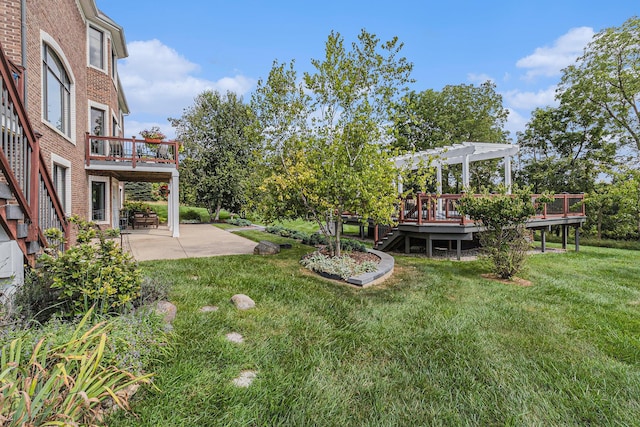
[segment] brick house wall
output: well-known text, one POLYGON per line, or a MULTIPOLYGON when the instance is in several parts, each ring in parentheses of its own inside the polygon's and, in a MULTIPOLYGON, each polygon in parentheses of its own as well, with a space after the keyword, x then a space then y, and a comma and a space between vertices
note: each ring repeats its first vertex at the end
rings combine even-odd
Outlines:
MULTIPOLYGON (((85 169, 85 132, 90 131, 89 110, 92 105, 106 106, 105 123, 106 135, 111 135, 113 117, 119 118, 118 87, 112 73, 112 38, 108 28, 101 26, 99 22, 90 22, 94 18, 85 16, 82 8, 87 6, 88 0, 26 0, 26 62, 21 59, 21 0, 1 0, 0 5, 0 41, 8 57, 18 65, 24 65, 27 90, 27 111, 34 130, 41 134, 40 147, 47 167, 51 172, 53 161, 63 161, 70 169, 67 186, 70 196, 68 212, 90 220, 91 213, 91 198, 90 178, 85 169), (43 118, 43 73, 42 50, 43 42, 47 42, 61 59, 72 81, 73 89, 70 136, 64 135, 43 118), (88 65, 88 27, 91 23, 104 33, 106 70, 99 70, 88 65)), ((111 179, 107 188, 111 189, 116 182, 111 179)))

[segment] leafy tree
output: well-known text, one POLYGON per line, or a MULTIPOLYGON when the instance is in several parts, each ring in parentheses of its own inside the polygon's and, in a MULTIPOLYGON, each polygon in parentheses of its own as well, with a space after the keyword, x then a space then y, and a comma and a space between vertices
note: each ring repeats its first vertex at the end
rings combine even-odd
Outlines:
POLYGON ((593 193, 589 194, 586 200, 591 226, 596 228, 596 233, 598 238, 606 237, 620 239, 640 239, 640 171, 636 169, 624 168, 619 172, 615 173, 610 183, 600 183, 593 193))
POLYGON ((393 182, 398 173, 389 159, 388 140, 391 126, 390 109, 406 91, 412 65, 398 56, 402 47, 396 38, 383 43, 374 35, 363 30, 348 50, 340 33, 332 32, 327 39, 324 58, 311 60, 316 71, 304 74, 302 82, 298 81, 293 62, 288 66, 275 63, 266 82, 260 81, 252 101, 260 126, 264 152, 264 173, 262 206, 270 217, 286 216, 293 217, 308 216, 320 224, 323 231, 329 236, 335 222, 335 253, 340 256, 341 213, 349 211, 370 219, 388 221, 392 213, 397 194, 393 182))
POLYGON ((493 272, 501 278, 506 279, 512 278, 524 265, 530 245, 527 238, 526 222, 535 212, 529 191, 520 190, 511 195, 506 195, 503 188, 502 194, 490 194, 486 193, 479 197, 469 194, 464 196, 460 201, 460 211, 481 225, 486 229, 479 233, 480 242, 487 256, 493 265, 493 272))
POLYGON ((185 158, 182 164, 181 173, 187 192, 199 206, 206 207, 211 217, 218 221, 220 211, 223 207, 233 211, 239 208, 246 202, 245 193, 249 162, 253 151, 252 138, 247 134, 247 130, 253 119, 250 107, 242 102, 242 98, 231 92, 224 95, 213 91, 205 91, 196 97, 194 105, 186 109, 180 119, 169 119, 177 131, 177 137, 183 142, 185 149, 185 158))
MULTIPOLYGON (((402 151, 417 151, 446 146, 467 141, 506 143, 509 133, 503 129, 509 112, 503 107, 501 95, 495 91, 496 85, 488 81, 478 86, 462 84, 445 86, 442 91, 428 90, 419 93, 411 92, 398 104, 394 117, 396 136, 395 146, 402 151)), ((470 168, 471 180, 478 187, 488 185, 498 169, 496 161, 487 163, 473 163, 470 168)), ((461 171, 459 164, 443 169, 444 186, 447 187, 447 175, 456 181, 456 188, 451 190, 458 193, 461 171)))
POLYGON ((640 113, 638 106, 640 91, 640 17, 631 17, 620 27, 608 28, 596 34, 575 65, 571 65, 564 70, 558 94, 564 102, 579 106, 591 106, 592 112, 607 123, 609 130, 615 134, 615 139, 622 144, 630 144, 640 151, 640 113))
POLYGON ((535 109, 524 132, 518 134, 518 143, 521 149, 522 168, 519 172, 518 181, 522 184, 531 186, 536 193, 547 191, 576 193, 593 191, 598 174, 609 172, 615 162, 616 144, 604 137, 605 133, 603 121, 591 115, 589 111, 577 110, 563 103, 555 108, 535 109))

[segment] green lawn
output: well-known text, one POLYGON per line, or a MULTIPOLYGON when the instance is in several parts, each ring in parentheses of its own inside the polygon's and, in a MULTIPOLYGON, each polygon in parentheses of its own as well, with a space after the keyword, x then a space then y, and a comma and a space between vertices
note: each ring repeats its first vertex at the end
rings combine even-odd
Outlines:
MULTIPOLYGON (((487 271, 480 262, 460 262, 396 256, 396 274, 382 286, 362 290, 320 280, 301 269, 297 260, 310 249, 294 243, 293 248, 273 257, 237 256, 142 263, 146 274, 173 280, 172 299, 178 306, 174 337, 176 344, 172 356, 156 364, 156 384, 161 391, 147 390, 139 393, 133 408, 138 417, 117 415, 109 426, 343 426, 486 425, 639 425, 640 412, 640 252, 586 247, 579 253, 535 255, 530 259, 528 272, 521 275, 534 283, 525 288, 482 279, 479 275, 487 271), (255 300, 258 308, 240 313, 228 301, 234 293, 245 293, 255 300), (246 368, 259 372, 256 381, 247 389, 234 388, 230 381, 246 368), (246 343, 236 344, 225 341, 225 333, 241 332, 246 343), (202 305, 218 305, 218 312, 199 313, 202 305)), ((252 239, 287 240, 253 231, 242 233, 252 239)))

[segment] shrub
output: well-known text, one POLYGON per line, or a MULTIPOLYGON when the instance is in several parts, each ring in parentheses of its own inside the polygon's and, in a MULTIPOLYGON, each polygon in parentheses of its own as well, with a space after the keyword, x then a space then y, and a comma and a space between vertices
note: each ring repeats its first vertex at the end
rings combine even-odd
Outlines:
POLYGON ((132 258, 113 240, 107 240, 104 232, 97 229, 92 223, 81 220, 77 217, 72 217, 70 221, 78 226, 77 244, 64 252, 53 251, 51 247, 40 259, 42 267, 37 274, 41 275, 38 281, 45 282, 50 281, 49 288, 57 292, 57 298, 60 303, 59 310, 63 316, 68 317, 84 313, 92 306, 96 307, 96 313, 101 314, 116 312, 122 312, 133 305, 134 300, 140 296, 141 274, 132 258))
POLYGON ((368 272, 374 272, 377 268, 377 264, 370 261, 366 261, 359 263, 347 255, 336 257, 330 257, 319 252, 315 252, 301 259, 301 264, 312 271, 338 276, 344 280, 356 275, 368 272))
POLYGON ((252 225, 251 221, 247 220, 248 219, 241 218, 237 217, 239 218, 231 218, 225 221, 228 223, 233 225, 242 226, 240 227, 248 226, 252 225))
POLYGON ((182 213, 181 212, 180 218, 181 220, 190 221, 201 221, 201 217, 200 213, 193 209, 188 209, 188 210, 182 213))
POLYGON ((486 255, 492 263, 494 273, 504 279, 510 279, 523 268, 530 246, 528 239, 529 234, 526 228, 526 221, 536 212, 529 192, 523 190, 513 194, 484 194, 478 197, 471 195, 464 196, 460 201, 459 209, 464 214, 485 227, 485 231, 479 233, 480 242, 486 255))
POLYGON ((61 345, 52 345, 47 337, 39 339, 32 349, 27 349, 28 342, 22 338, 17 338, 2 347, 2 355, 0 361, 0 420, 3 426, 44 425, 94 425, 101 413, 101 404, 110 398, 119 408, 128 409, 127 395, 118 395, 120 391, 131 385, 149 382, 150 375, 138 376, 107 362, 104 357, 108 341, 109 323, 99 323, 83 333, 84 327, 92 313, 90 309, 71 336, 69 340, 61 345))

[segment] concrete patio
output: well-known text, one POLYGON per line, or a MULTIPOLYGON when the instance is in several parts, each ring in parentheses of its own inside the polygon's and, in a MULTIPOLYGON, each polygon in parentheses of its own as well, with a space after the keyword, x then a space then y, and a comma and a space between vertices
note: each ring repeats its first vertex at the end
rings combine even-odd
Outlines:
POLYGON ((206 257, 226 255, 252 254, 257 243, 229 232, 225 231, 210 224, 180 224, 180 237, 175 238, 171 237, 171 233, 167 226, 160 226, 156 228, 128 229, 122 231, 122 246, 138 261, 206 257))

